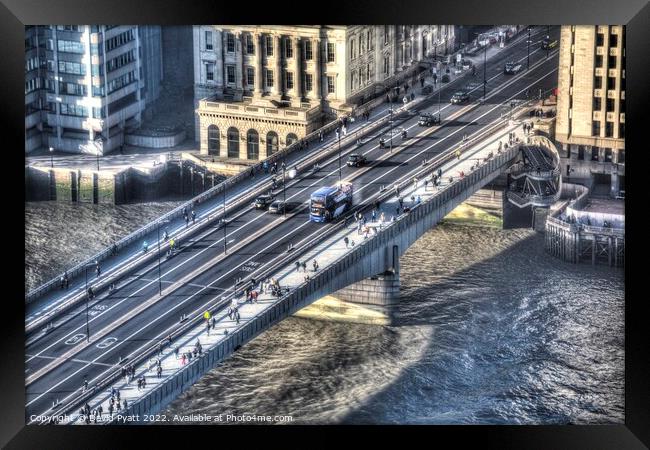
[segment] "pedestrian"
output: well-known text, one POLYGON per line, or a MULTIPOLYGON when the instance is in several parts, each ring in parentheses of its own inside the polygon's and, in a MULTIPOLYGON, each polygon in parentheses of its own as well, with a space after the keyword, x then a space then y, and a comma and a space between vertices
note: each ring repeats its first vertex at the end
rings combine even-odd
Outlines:
MULTIPOLYGON (((162 368, 159 366, 158 365, 157 372, 157 377, 160 378, 161 378, 162 372, 162 368)), ((119 406, 119 401, 118 404, 119 406)))
POLYGON ((411 101, 413 101, 415 97, 414 93, 412 92, 410 95, 411 101))
POLYGON ((403 203, 404 201, 402 197, 399 197, 398 200, 400 209, 404 208, 403 207, 403 203))
POLYGON ((181 366, 185 366, 186 364, 186 355, 184 352, 181 358, 181 366))
POLYGON ((313 260, 313 271, 316 272, 318 268, 318 264, 316 260, 313 260))
POLYGON ((192 217, 192 223, 195 224, 196 214, 194 210, 193 209, 191 213, 192 217))
POLYGON ((373 223, 376 219, 376 209, 373 209, 371 216, 371 219, 373 223))
POLYGON ((442 174, 442 170, 440 167, 438 170, 438 178, 441 178, 442 174))
POLYGON ((344 238, 344 242, 347 249, 348 248, 349 242, 349 238, 347 236, 344 238))
POLYGON ((254 170, 251 166, 250 175, 251 178, 254 177, 254 170))
POLYGON ((383 212, 381 212, 380 217, 380 222, 383 224, 385 220, 385 213, 383 212))
POLYGON ((461 153, 460 149, 457 149, 456 154, 458 160, 460 160, 461 153))
POLYGON ((186 214, 185 216, 186 228, 189 227, 189 218, 186 214))
POLYGON ((265 161, 263 163, 263 169, 265 174, 268 174, 268 163, 269 162, 265 161))
POLYGON ((296 272, 299 272, 300 270, 301 265, 299 261, 296 261, 295 264, 296 268, 296 272))
POLYGON ((97 278, 99 278, 101 273, 101 269, 98 263, 96 266, 96 274, 97 278))
POLYGON ((236 324, 239 324, 240 320, 240 315, 238 311, 236 311, 235 314, 236 320, 236 324))
POLYGON ((212 329, 215 329, 216 327, 216 319, 213 315, 212 320, 212 329))
POLYGON ((174 351, 174 352, 176 359, 178 359, 179 351, 179 347, 176 347, 174 351))
POLYGON ((307 270, 307 265, 306 261, 303 261, 301 264, 303 271, 304 272, 308 271, 307 270))
POLYGON ((420 80, 421 88, 423 88, 425 83, 425 81, 423 77, 421 77, 420 80))

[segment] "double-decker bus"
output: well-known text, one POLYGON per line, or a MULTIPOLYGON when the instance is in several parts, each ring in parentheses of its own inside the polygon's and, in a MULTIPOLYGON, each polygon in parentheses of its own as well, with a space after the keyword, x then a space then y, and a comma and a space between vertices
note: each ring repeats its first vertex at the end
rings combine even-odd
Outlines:
POLYGON ((348 182, 342 182, 341 184, 333 187, 323 187, 312 193, 310 200, 310 220, 314 222, 326 222, 337 218, 352 206, 353 190, 352 184, 348 182))

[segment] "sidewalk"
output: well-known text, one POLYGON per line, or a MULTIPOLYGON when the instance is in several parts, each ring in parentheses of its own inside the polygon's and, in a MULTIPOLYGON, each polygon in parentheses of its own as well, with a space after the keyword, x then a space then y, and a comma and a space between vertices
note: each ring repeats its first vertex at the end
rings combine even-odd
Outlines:
MULTIPOLYGON (((195 327, 185 335, 163 349, 162 353, 158 356, 162 370, 160 379, 156 374, 155 359, 136 367, 134 379, 146 376, 146 387, 140 390, 134 380, 129 383, 124 380, 117 381, 112 387, 120 392, 121 401, 126 400, 130 406, 144 395, 156 389, 167 379, 183 369, 183 361, 180 356, 193 350, 196 343, 200 342, 204 353, 253 319, 259 314, 274 305, 279 299, 266 293, 259 293, 258 303, 246 303, 242 297, 236 300, 240 316, 240 324, 227 316, 227 307, 213 314, 217 325, 207 333, 205 323, 195 327), (174 354, 177 347, 179 358, 174 354)), ((304 282, 307 275, 314 274, 312 262, 317 260, 320 272, 353 248, 355 244, 371 237, 376 231, 389 224, 399 204, 399 197, 393 196, 382 204, 377 213, 377 217, 384 215, 386 220, 367 223, 368 231, 362 234, 358 231, 356 223, 349 225, 310 250, 299 259, 307 263, 307 272, 296 271, 294 260, 273 276, 281 286, 293 290, 304 282), (346 246, 344 240, 346 236, 352 245, 346 246)), ((448 179, 450 176, 457 180, 462 172, 469 174, 471 170, 491 152, 496 156, 500 140, 506 142, 509 131, 514 131, 521 140, 524 136, 519 123, 511 123, 506 130, 471 147, 462 152, 460 159, 452 159, 443 165, 443 183, 436 189, 429 183, 425 186, 424 180, 419 180, 400 192, 406 206, 412 206, 414 202, 428 200, 454 182, 448 179)), ((104 393, 98 394, 89 404, 91 411, 102 405, 104 421, 109 419, 108 412, 111 388, 107 388, 104 393)), ((80 424, 78 411, 74 411, 70 416, 70 422, 80 424)), ((396 220, 408 213, 401 213, 396 220)), ((167 332, 161 332, 160 339, 167 332)), ((195 311, 200 315, 202 311, 195 311)), ((121 412, 115 410, 114 414, 121 412)))
MULTIPOLYGON (((27 320, 31 321, 61 306, 65 301, 78 294, 80 290, 85 290, 84 275, 80 275, 70 281, 70 288, 65 291, 54 289, 48 292, 27 307, 28 313, 27 320)), ((121 250, 117 256, 109 257, 100 263, 102 270, 102 278, 110 276, 114 271, 135 260, 142 255, 142 243, 147 240, 150 249, 157 249, 158 239, 156 232, 151 232, 140 240, 129 245, 121 250)), ((387 116, 390 108, 402 108, 402 104, 383 103, 369 111, 371 115, 367 121, 359 118, 349 122, 346 135, 360 133, 367 127, 371 126, 377 121, 387 116)), ((336 134, 332 132, 324 136, 324 141, 320 143, 312 143, 307 150, 293 152, 286 157, 287 166, 293 166, 301 160, 337 144, 336 134)), ((270 182, 272 174, 257 173, 252 177, 253 183, 247 182, 238 184, 226 192, 226 204, 231 203, 234 199, 270 182)), ((197 225, 204 218, 214 214, 219 214, 223 208, 222 195, 217 195, 195 206, 197 225)), ((408 91, 417 92, 415 100, 406 104, 406 109, 410 109, 423 101, 427 98, 436 95, 441 90, 463 78, 466 71, 457 74, 450 70, 450 81, 446 83, 440 83, 440 76, 433 92, 425 96, 420 94, 421 89, 412 86, 408 91)), ((187 228, 182 218, 178 218, 160 230, 161 238, 160 244, 161 248, 167 248, 166 243, 162 238, 163 231, 167 228, 170 238, 177 239, 178 234, 187 228)), ((488 48, 488 59, 492 58, 501 51, 509 47, 499 48, 493 45, 488 48)), ((89 286, 95 281, 94 270, 89 275, 89 286)), ((426 84, 433 85, 430 71, 425 80, 426 84)))

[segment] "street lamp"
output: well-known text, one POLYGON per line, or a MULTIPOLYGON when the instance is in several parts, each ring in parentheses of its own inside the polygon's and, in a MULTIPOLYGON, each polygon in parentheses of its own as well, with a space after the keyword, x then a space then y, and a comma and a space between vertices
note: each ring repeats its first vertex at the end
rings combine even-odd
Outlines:
POLYGON ((529 69, 530 51, 530 38, 531 28, 530 25, 527 30, 528 30, 527 50, 527 70, 529 69))
POLYGON ((392 114, 393 116, 392 101, 389 109, 390 117, 389 122, 390 142, 390 153, 392 153, 392 141, 393 131, 392 127, 393 121, 392 114))
POLYGON ((547 49, 546 55, 547 60, 549 56, 549 52, 550 48, 549 49, 550 43, 550 25, 547 25, 547 34, 546 38, 548 43, 547 46, 546 51, 547 49))
MULTIPOLYGON (((283 215, 286 219, 286 211, 287 207, 286 202, 286 166, 283 164, 283 208, 283 215)), ((289 179, 293 179, 296 176, 297 172, 295 168, 291 168, 288 173, 289 179)), ((339 137, 339 183, 341 182, 340 163, 340 134, 339 137)))
MULTIPOLYGON (((339 176, 339 185, 341 182, 341 177, 342 179, 341 170, 341 132, 340 130, 337 134, 338 138, 338 156, 339 176)), ((283 178, 284 176, 284 171, 283 173, 283 178)), ((284 183, 284 178, 283 180, 283 185, 284 183)))
POLYGON ((226 226, 227 228, 226 211, 226 188, 227 184, 224 180, 223 197, 223 217, 222 217, 224 233, 224 254, 227 254, 227 231, 226 226))
MULTIPOLYGON (((484 62, 483 73, 484 77, 483 82, 483 102, 485 102, 486 92, 486 87, 487 83, 486 78, 486 59, 487 49, 488 45, 486 44, 482 47, 484 47, 484 62)), ((477 36, 477 44, 480 35, 479 33, 475 33, 477 36)))
POLYGON ((53 153, 54 149, 53 147, 49 147, 49 149, 51 157, 51 168, 53 168, 53 153))
POLYGON ((91 264, 88 264, 84 266, 85 274, 85 278, 86 300, 86 328, 87 342, 89 342, 89 335, 90 337, 89 328, 89 292, 87 276, 87 271, 89 267, 93 267, 95 265, 91 264))
POLYGON ((165 219, 167 220, 159 221, 157 225, 158 248, 158 263, 159 285, 159 293, 160 297, 162 294, 161 281, 161 277, 160 256, 160 235, 159 231, 161 222, 162 223, 169 223, 170 221, 169 219, 165 219))

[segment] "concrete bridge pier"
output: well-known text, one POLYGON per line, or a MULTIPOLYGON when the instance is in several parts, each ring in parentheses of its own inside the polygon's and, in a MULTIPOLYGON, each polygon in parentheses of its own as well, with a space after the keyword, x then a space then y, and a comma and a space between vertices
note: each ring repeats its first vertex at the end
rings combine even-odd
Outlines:
POLYGON ((394 325, 394 316, 395 306, 399 301, 400 282, 399 269, 399 245, 392 245, 386 247, 382 258, 375 258, 375 262, 386 269, 380 273, 350 284, 344 288, 322 298, 297 312, 295 316, 309 319, 381 325, 394 325))

